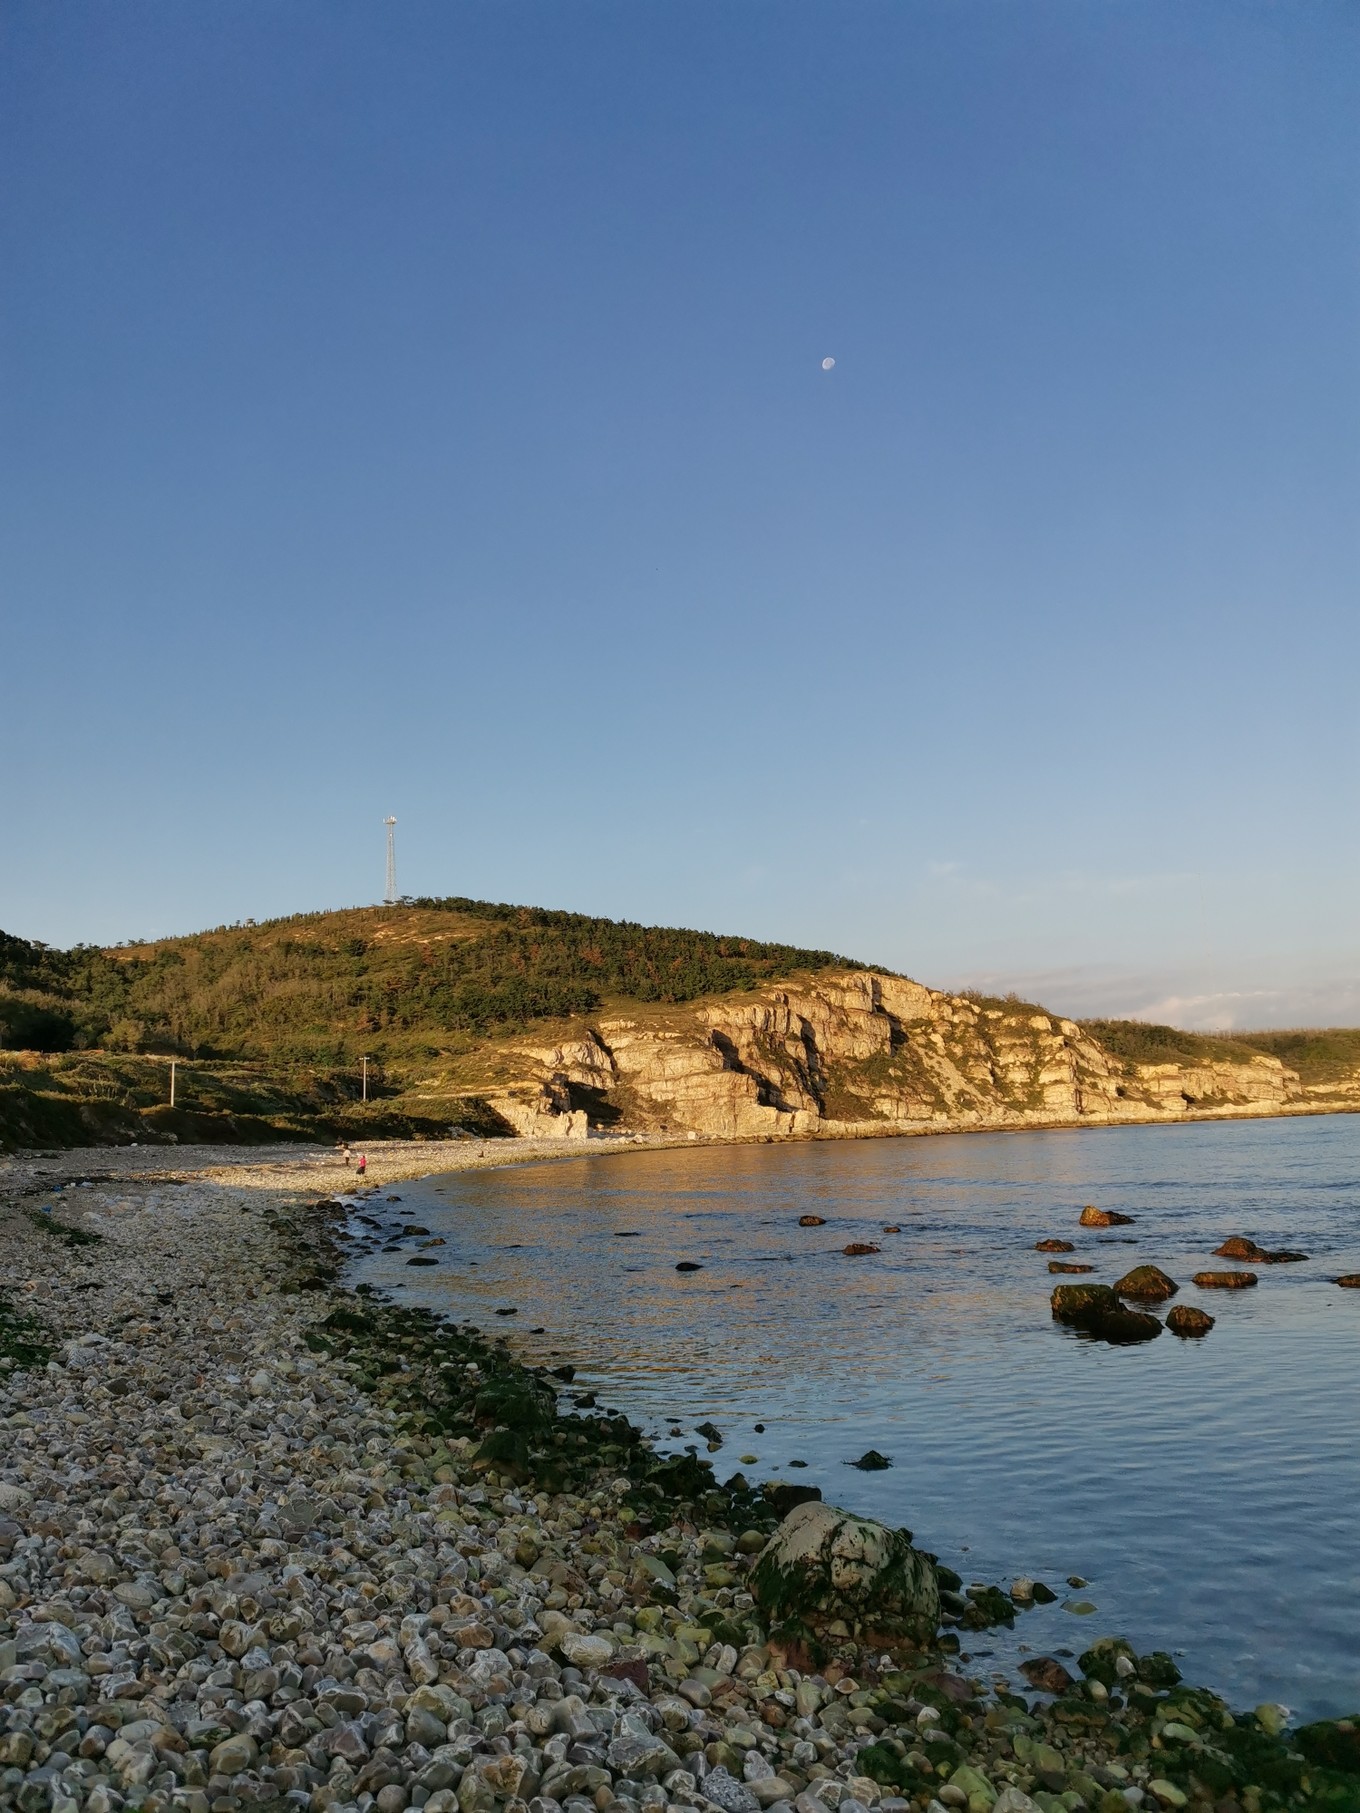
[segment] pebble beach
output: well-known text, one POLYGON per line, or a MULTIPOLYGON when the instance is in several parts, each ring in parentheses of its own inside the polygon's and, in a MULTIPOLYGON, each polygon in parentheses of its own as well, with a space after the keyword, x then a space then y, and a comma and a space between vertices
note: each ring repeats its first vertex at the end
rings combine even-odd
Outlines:
MULTIPOLYGON (((343 1218, 333 1199, 356 1184, 336 1154, 312 1149, 119 1149, 20 1155, 0 1165, 0 1805, 34 1813, 231 1813, 254 1806, 324 1813, 633 1813, 715 1808, 720 1813, 1017 1813, 1169 1807, 1252 1813, 1279 1806, 1360 1807, 1360 1748, 1348 1721, 1298 1748, 1275 1707, 1235 1715, 1211 1694, 1161 1678, 1126 1646, 1108 1645, 1024 1696, 967 1677, 948 1629, 937 1645, 892 1652, 835 1629, 816 1654, 767 1626, 750 1579, 777 1519, 749 1492, 649 1499, 595 1447, 550 1481, 421 1413, 442 1377, 463 1393, 515 1366, 506 1346, 383 1321, 381 1308, 342 1289, 343 1218), (363 1323, 370 1346, 358 1354, 342 1331, 363 1323)), ((366 1189, 433 1172, 553 1155, 543 1142, 370 1147, 366 1189)))

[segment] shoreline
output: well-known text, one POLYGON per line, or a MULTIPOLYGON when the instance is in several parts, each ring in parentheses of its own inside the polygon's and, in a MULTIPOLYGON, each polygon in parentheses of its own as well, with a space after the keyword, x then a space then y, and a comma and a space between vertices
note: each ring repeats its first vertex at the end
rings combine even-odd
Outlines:
MULTIPOLYGON (((355 1141, 355 1148, 391 1155, 398 1151, 436 1152, 450 1161, 439 1168, 450 1170, 619 1151, 731 1145, 777 1145, 976 1134, 1098 1130, 1135 1126, 1176 1126, 1360 1114, 1360 1102, 1310 1102, 1267 1105, 1244 1103, 1165 1114, 1152 1110, 1115 1115, 1033 1116, 1000 1115, 936 1121, 823 1121, 816 1127, 776 1132, 726 1133, 696 1130, 607 1132, 596 1129, 583 1136, 555 1138, 537 1135, 438 1139, 420 1135, 355 1141)), ((312 1154, 315 1162, 339 1149, 330 1141, 324 1144, 309 1137, 181 1144, 148 1128, 147 1142, 125 1140, 93 1145, 9 1147, 0 1142, 0 1164, 60 1161, 64 1154, 82 1152, 187 1155, 215 1152, 219 1169, 257 1160, 262 1153, 312 1154)), ((390 1173, 387 1181, 405 1181, 420 1173, 404 1168, 390 1173)))
MULTIPOLYGON (((651 1455, 619 1419, 542 1416, 553 1435, 593 1431, 558 1479, 534 1478, 508 1405, 485 1394, 545 1389, 503 1342, 337 1285, 336 1191, 359 1180, 323 1148, 78 1148, 0 1160, 0 1271, 11 1305, 51 1332, 55 1364, 0 1372, 0 1803, 31 1813, 228 1813, 257 1804, 326 1813, 498 1813, 713 1813, 988 1813, 1116 1813, 1133 1806, 1255 1811, 1357 1803, 1302 1796, 1304 1781, 1326 1788, 1325 1772, 1254 1714, 1233 1721, 1215 1695, 1151 1687, 1107 1655, 1054 1698, 1003 1692, 958 1673, 950 1644, 889 1658, 839 1638, 820 1659, 772 1638, 750 1593, 750 1563, 775 1519, 769 1504, 651 1455), (41 1225, 60 1176, 56 1230, 41 1225)), ((365 1189, 446 1171, 647 1148, 635 1141, 374 1144, 365 1189)))

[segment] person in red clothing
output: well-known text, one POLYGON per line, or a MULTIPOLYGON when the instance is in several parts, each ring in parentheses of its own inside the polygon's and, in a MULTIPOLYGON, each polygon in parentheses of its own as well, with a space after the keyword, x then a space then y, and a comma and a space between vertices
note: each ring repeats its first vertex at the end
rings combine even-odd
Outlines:
POLYGON ((360 1152, 357 1161, 357 1173, 363 1176, 366 1172, 366 1156, 360 1152))

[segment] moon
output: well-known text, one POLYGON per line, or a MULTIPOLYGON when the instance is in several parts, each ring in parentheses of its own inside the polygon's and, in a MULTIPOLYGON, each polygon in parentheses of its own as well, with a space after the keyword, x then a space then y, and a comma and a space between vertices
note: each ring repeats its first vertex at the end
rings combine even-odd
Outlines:
POLYGON ((821 362, 821 368, 824 372, 828 372, 834 368, 836 361, 834 357, 826 357, 821 362))

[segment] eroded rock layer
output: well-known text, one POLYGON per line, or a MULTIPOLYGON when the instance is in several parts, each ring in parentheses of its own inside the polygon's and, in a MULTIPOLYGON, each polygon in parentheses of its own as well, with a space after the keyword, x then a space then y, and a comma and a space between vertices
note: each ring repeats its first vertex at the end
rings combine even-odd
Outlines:
POLYGON ((647 1016, 602 1016, 559 1044, 523 1043, 503 1048, 496 1104, 520 1132, 563 1131, 569 1115, 582 1135, 587 1122, 738 1138, 1185 1118, 1189 1115, 1281 1112, 1307 1103, 1298 1075, 1265 1053, 1244 1062, 1137 1064, 1118 1059, 1076 1023, 1020 1005, 994 1004, 932 990, 898 976, 847 970, 647 1016))

